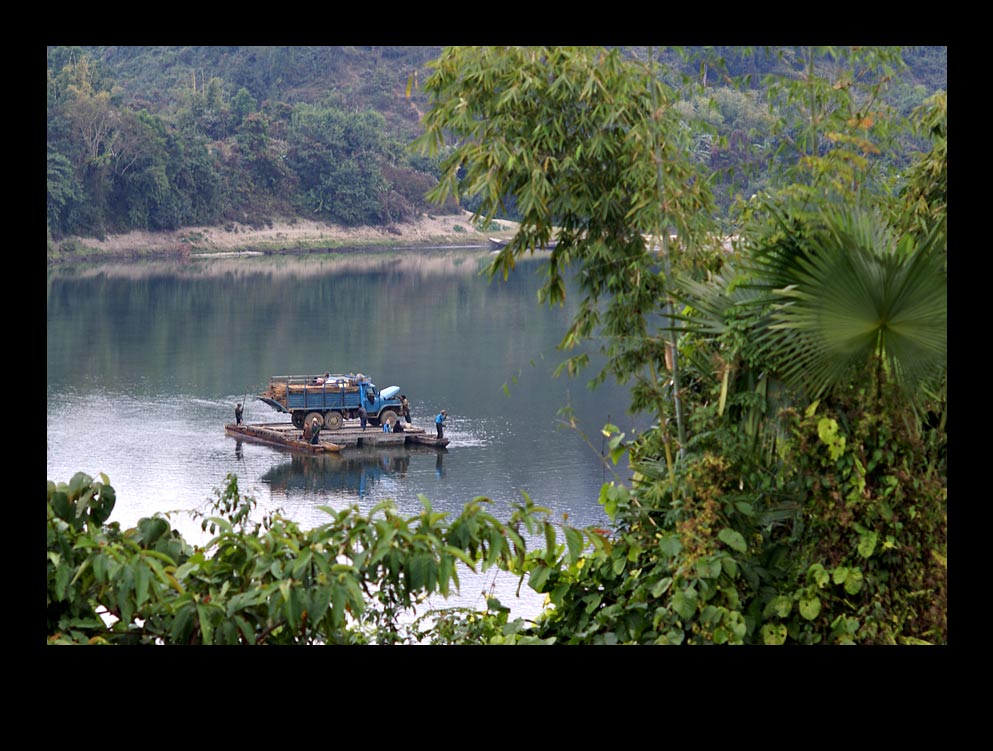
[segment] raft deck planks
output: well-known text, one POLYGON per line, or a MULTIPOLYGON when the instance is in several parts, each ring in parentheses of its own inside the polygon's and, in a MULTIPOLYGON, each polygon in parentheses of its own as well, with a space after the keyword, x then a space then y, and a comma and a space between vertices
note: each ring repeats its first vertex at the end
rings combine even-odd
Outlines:
POLYGON ((243 424, 239 425, 227 424, 224 431, 230 435, 244 438, 266 444, 290 448, 295 450, 313 453, 340 452, 342 446, 331 441, 319 440, 319 444, 312 444, 302 439, 302 431, 294 428, 290 431, 278 430, 272 430, 271 426, 243 424))
POLYGON ((226 425, 224 430, 230 435, 254 441, 311 453, 326 452, 337 452, 344 448, 351 447, 399 446, 406 444, 415 444, 426 445, 442 448, 448 445, 450 439, 444 438, 440 440, 426 433, 424 429, 408 425, 403 433, 386 433, 378 426, 369 426, 363 431, 357 421, 347 421, 340 430, 321 430, 318 445, 310 444, 302 440, 302 430, 294 427, 291 423, 274 423, 226 425))

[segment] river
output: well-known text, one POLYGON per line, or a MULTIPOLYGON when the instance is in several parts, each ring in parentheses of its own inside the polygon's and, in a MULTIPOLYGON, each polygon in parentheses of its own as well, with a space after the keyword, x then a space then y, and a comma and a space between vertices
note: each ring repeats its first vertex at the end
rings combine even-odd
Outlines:
MULTIPOLYGON (((280 509, 305 526, 324 522, 320 505, 369 507, 389 497, 404 515, 419 514, 423 494, 436 509, 456 516, 466 502, 480 495, 490 498, 494 515, 504 519, 525 493, 556 518, 578 527, 609 524, 597 500, 601 485, 619 470, 603 460, 602 424, 611 422, 630 434, 645 427, 642 417, 627 415, 628 393, 610 382, 592 392, 585 385, 593 370, 574 380, 551 374, 565 356, 555 349, 577 308, 574 293, 563 308, 547 309, 536 302, 542 260, 524 259, 506 281, 489 281, 480 273, 491 257, 482 249, 360 250, 303 255, 266 255, 55 268, 49 271, 47 302, 47 479, 67 482, 76 471, 107 475, 119 498, 111 519, 129 527, 142 517, 163 512, 191 543, 206 539, 187 510, 204 507, 233 472, 263 510, 280 509), (396 384, 411 402, 414 425, 432 430, 433 415, 446 408, 448 449, 351 450, 339 456, 302 456, 225 435, 236 402, 247 399, 244 418, 247 423, 289 420, 253 397, 266 387, 270 375, 326 372, 364 372, 381 388, 396 384), (564 426, 563 407, 575 414, 579 428, 564 426)), ((480 588, 489 588, 518 614, 532 614, 539 605, 533 595, 517 601, 514 582, 490 575, 463 577, 461 604, 478 604, 480 588)))

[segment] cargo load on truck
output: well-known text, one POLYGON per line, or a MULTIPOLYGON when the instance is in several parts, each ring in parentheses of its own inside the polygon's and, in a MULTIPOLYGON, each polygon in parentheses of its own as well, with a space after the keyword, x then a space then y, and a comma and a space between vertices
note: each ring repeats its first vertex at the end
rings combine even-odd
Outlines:
POLYGON ((402 411, 398 385, 379 390, 368 377, 362 374, 331 374, 327 372, 322 375, 271 376, 268 389, 256 397, 281 413, 290 413, 293 426, 300 428, 317 418, 321 427, 328 430, 339 430, 346 419, 358 418, 360 405, 365 407, 370 425, 380 426, 388 422, 392 428, 402 411))

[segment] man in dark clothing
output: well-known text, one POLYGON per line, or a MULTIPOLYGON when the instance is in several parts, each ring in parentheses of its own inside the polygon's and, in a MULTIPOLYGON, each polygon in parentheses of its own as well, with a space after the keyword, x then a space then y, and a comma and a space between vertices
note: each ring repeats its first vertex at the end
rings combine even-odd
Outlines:
POLYGON ((401 399, 401 407, 403 415, 407 424, 411 424, 411 419, 410 414, 409 403, 405 395, 401 394, 400 401, 401 399))
POLYGON ((240 425, 242 421, 243 407, 241 403, 237 403, 235 410, 236 424, 240 425))
POLYGON ((318 418, 315 417, 312 422, 311 435, 311 444, 316 445, 319 443, 319 436, 321 428, 318 418))
POLYGON ((358 410, 358 414, 362 430, 366 430, 367 418, 367 411, 364 405, 360 403, 358 410))
POLYGON ((403 424, 399 418, 394 423, 392 433, 400 433, 404 432, 403 424))

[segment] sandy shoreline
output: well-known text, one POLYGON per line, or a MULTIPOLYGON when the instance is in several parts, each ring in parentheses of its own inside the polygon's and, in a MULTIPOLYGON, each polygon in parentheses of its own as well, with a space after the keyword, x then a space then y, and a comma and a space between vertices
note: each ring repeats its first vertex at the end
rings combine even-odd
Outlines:
POLYGON ((348 227, 298 219, 278 220, 259 228, 231 222, 223 226, 205 227, 189 227, 167 232, 134 232, 97 238, 71 238, 56 244, 49 254, 50 263, 91 258, 133 258, 146 256, 219 254, 249 251, 288 252, 322 248, 439 245, 487 245, 489 237, 509 238, 517 228, 513 222, 500 221, 484 232, 474 225, 470 211, 445 215, 424 215, 416 221, 400 223, 387 227, 348 227))

